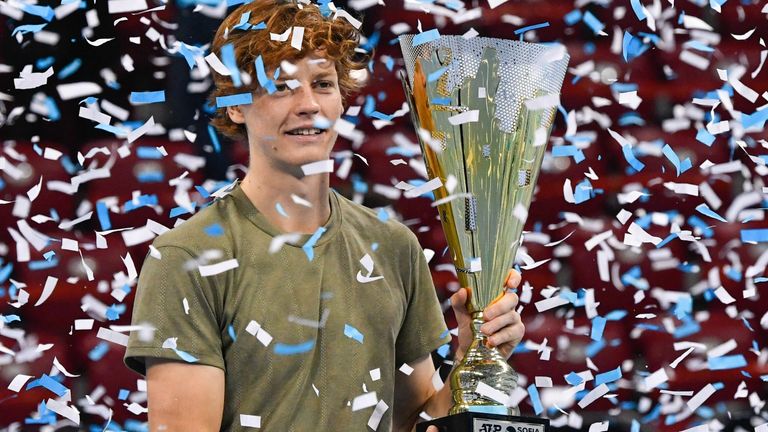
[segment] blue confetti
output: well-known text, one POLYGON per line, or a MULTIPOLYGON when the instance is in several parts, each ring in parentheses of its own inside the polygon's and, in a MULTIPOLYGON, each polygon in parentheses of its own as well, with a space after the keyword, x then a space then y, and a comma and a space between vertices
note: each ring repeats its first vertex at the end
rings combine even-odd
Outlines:
POLYGON ((608 383, 613 382, 618 380, 622 377, 621 368, 617 367, 616 369, 603 373, 596 375, 594 386, 598 386, 604 383, 608 383))
POLYGON ((49 6, 41 6, 25 3, 21 3, 22 9, 25 12, 31 15, 39 16, 49 22, 55 17, 55 13, 53 9, 49 6))
POLYGON ((133 92, 131 92, 129 100, 131 104, 148 104, 161 102, 165 102, 165 93, 164 89, 159 91, 133 92))
POLYGON ((637 159, 634 154, 630 145, 622 145, 622 152, 626 160, 634 170, 638 171, 638 172, 643 170, 645 166, 642 162, 637 159))
POLYGON ((246 31, 250 29, 252 27, 249 23, 251 11, 246 11, 241 15, 240 20, 238 24, 232 27, 233 30, 242 30, 246 31))
POLYGON ((629 314, 626 310, 624 310, 616 309, 618 310, 613 310, 608 313, 605 317, 607 321, 618 321, 622 319, 629 314))
POLYGON ((389 218, 389 214, 384 208, 380 208, 377 214, 378 219, 382 222, 386 222, 389 218))
POLYGON ((445 344, 441 346, 440 346, 437 351, 438 355, 444 358, 447 358, 450 353, 450 344, 445 344))
POLYGON ((34 24, 22 25, 15 27, 11 35, 12 37, 17 34, 35 33, 41 30, 46 27, 48 23, 42 24, 34 24))
POLYGON ((111 222, 106 204, 102 201, 98 201, 96 204, 97 215, 102 231, 106 231, 111 229, 111 222))
POLYGON ((44 387, 58 396, 63 397, 69 389, 53 378, 46 374, 43 374, 40 378, 29 382, 26 387, 27 391, 33 388, 44 387))
POLYGON ((570 26, 574 25, 582 20, 583 15, 580 9, 574 9, 574 10, 568 13, 564 16, 564 22, 569 26, 570 26))
POLYGON ((344 331, 344 335, 362 344, 364 339, 364 335, 357 329, 349 324, 345 324, 344 331))
POLYGON ((236 342, 237 339, 236 334, 234 328, 234 326, 230 324, 228 327, 228 333, 233 342, 236 342))
POLYGON ((768 242, 768 229, 744 229, 740 231, 740 237, 742 242, 759 243, 764 242, 768 242))
POLYGON ((214 148, 215 153, 220 153, 221 151, 221 147, 219 139, 217 134, 216 131, 213 126, 209 124, 208 127, 208 133, 214 148))
POLYGON ((17 315, 8 315, 6 316, 0 315, 0 318, 4 323, 9 324, 13 322, 21 322, 21 318, 17 315))
POLYGON ((188 363, 193 363, 198 362, 199 359, 184 351, 174 348, 173 351, 183 360, 188 363))
POLYGON ((260 85, 267 90, 268 93, 271 94, 275 92, 276 88, 273 81, 269 80, 267 76, 264 63, 261 54, 255 59, 255 66, 257 75, 257 79, 260 85))
POLYGON ((739 354, 732 355, 717 357, 712 357, 708 359, 708 365, 710 370, 724 370, 745 367, 747 364, 746 360, 743 355, 739 354))
POLYGON ((699 41, 695 40, 690 40, 682 45, 686 48, 693 48, 693 49, 705 52, 710 52, 708 53, 714 52, 714 48, 711 47, 699 41))
POLYGON ((12 262, 8 262, 7 264, 0 269, 0 283, 4 283, 9 277, 13 269, 13 264, 12 262))
POLYGON ((232 95, 217 97, 216 100, 216 106, 220 108, 241 105, 247 105, 252 103, 253 101, 252 93, 241 93, 232 95))
POLYGON ((393 71, 395 63, 394 58, 393 58, 389 56, 383 58, 384 64, 388 71, 393 71))
POLYGON ((586 11, 583 15, 582 19, 585 24, 596 34, 601 33, 606 26, 589 11, 586 11))
POLYGON ((574 145, 561 145, 559 146, 554 146, 552 149, 552 157, 573 157, 575 163, 579 163, 586 159, 585 158, 583 151, 574 145))
POLYGON ((605 317, 597 316, 592 319, 592 325, 590 337, 593 341, 598 341, 602 339, 606 321, 605 317))
POLYGON ((707 128, 703 128, 699 129, 696 136, 696 140, 706 145, 711 147, 712 144, 715 140, 715 136, 710 133, 705 129, 707 128))
POLYGON ((234 47, 232 43, 228 43, 221 47, 220 55, 221 57, 221 62, 226 66, 230 73, 231 78, 235 87, 239 87, 242 86, 242 82, 239 69, 238 69, 234 51, 234 47))
POLYGON ((761 110, 759 110, 752 114, 741 114, 741 121, 744 128, 746 129, 754 127, 757 129, 763 129, 765 125, 766 120, 768 120, 768 108, 764 108, 761 110))
POLYGON ((646 16, 643 9, 642 3, 638 0, 630 0, 631 6, 638 20, 641 21, 646 19, 646 16))
POLYGON ((412 41, 412 46, 415 47, 435 40, 439 39, 440 35, 437 29, 432 29, 415 35, 412 41))
POLYGON ((60 112, 57 105, 52 97, 47 96, 44 103, 48 111, 48 118, 52 121, 58 121, 61 117, 60 112))
POLYGON ((571 371, 565 378, 566 382, 571 385, 574 386, 581 384, 584 381, 582 377, 575 372, 571 371))
POLYGON ((663 154, 672 162, 675 167, 678 176, 686 171, 692 167, 692 164, 690 158, 686 158, 682 163, 679 158, 672 148, 666 143, 662 149, 663 154))
POLYGON ((162 171, 145 171, 140 173, 136 176, 138 181, 142 183, 159 183, 164 181, 164 175, 162 171))
POLYGON ((142 207, 149 207, 158 205, 158 198, 156 194, 148 195, 139 195, 135 200, 133 199, 125 202, 123 208, 123 212, 127 213, 142 207))
POLYGON ((186 44, 180 41, 180 46, 179 53, 184 57, 187 64, 191 71, 193 69, 196 63, 195 57, 199 54, 200 49, 186 44))
POLYGON ((625 31, 623 38, 622 45, 622 54, 624 59, 627 63, 638 57, 642 54, 649 49, 649 45, 643 42, 642 39, 633 35, 629 32, 625 31))
POLYGON ((542 28, 544 28, 549 27, 550 23, 548 22, 542 22, 544 23, 540 23, 526 26, 516 30, 514 32, 515 35, 519 35, 521 37, 521 41, 525 32, 532 31, 542 28))
POLYGON ((595 357, 603 348, 605 348, 606 344, 604 340, 600 340, 598 341, 594 341, 587 346, 585 352, 586 356, 591 358, 595 357))
POLYGON ((196 207, 196 203, 192 202, 190 208, 182 207, 180 206, 172 208, 169 214, 169 217, 172 218, 180 216, 186 214, 190 214, 196 207))
POLYGON ((315 340, 310 340, 303 343, 290 345, 290 344, 276 343, 274 349, 274 353, 280 355, 294 355, 304 353, 312 350, 315 344, 315 340))
POLYGON ((584 180, 575 186, 574 193, 574 200, 576 204, 582 203, 592 198, 592 194, 593 188, 591 183, 588 179, 584 179, 584 180))
POLYGON ((541 402, 538 391, 535 385, 531 383, 527 388, 529 395, 532 404, 536 415, 540 415, 543 411, 542 403, 541 402))
POLYGON ((143 159, 153 159, 155 160, 163 158, 163 154, 157 147, 143 146, 138 146, 136 149, 136 157, 143 159))
POLYGON ((438 80, 448 69, 447 67, 443 67, 443 68, 438 69, 428 74, 427 81, 429 82, 433 82, 438 80))
POLYGON ((288 215, 281 204, 282 203, 276 203, 275 207, 277 212, 282 216, 284 217, 288 217, 288 215))
POLYGON ((224 234, 224 230, 222 226, 217 223, 215 223, 211 225, 204 228, 204 230, 205 234, 212 237, 216 237, 220 236, 224 234))
POLYGON ((129 390, 125 389, 121 389, 119 390, 118 399, 121 400, 126 400, 128 397, 130 393, 129 390))
POLYGON ((690 316, 692 312, 693 302, 692 296, 688 295, 681 295, 677 300, 675 307, 673 312, 676 317, 681 320, 688 316, 690 316))
POLYGON ((699 204, 696 208, 697 211, 709 217, 713 218, 722 222, 726 222, 728 221, 708 207, 710 206, 705 203, 701 203, 703 204, 699 204))
POLYGON ((327 230, 323 227, 319 227, 311 237, 307 241, 302 247, 302 249, 305 253, 310 261, 312 261, 314 257, 314 253, 313 248, 316 243, 319 239, 322 234, 327 230))
POLYGON ((57 76, 58 79, 63 79, 67 78, 75 73, 79 69, 82 64, 82 60, 80 58, 76 58, 66 66, 60 70, 57 76))

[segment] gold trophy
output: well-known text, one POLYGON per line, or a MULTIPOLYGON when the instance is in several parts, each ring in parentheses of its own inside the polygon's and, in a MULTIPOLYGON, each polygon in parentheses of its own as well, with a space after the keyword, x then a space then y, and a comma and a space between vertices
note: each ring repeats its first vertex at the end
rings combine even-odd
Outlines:
POLYGON ((417 430, 424 431, 428 425, 435 425, 442 431, 511 431, 542 432, 548 429, 548 419, 519 417, 519 409, 507 400, 517 386, 518 376, 498 349, 486 346, 487 339, 480 331, 484 308, 504 294, 505 279, 514 260, 557 107, 568 60, 563 45, 535 44, 494 38, 450 36, 424 41, 421 34, 399 36, 407 74, 403 81, 406 97, 419 138, 430 179, 439 179, 442 185, 433 192, 460 285, 469 289, 468 309, 472 317, 473 340, 464 357, 452 371, 450 383, 454 404, 448 416, 418 425, 417 430))

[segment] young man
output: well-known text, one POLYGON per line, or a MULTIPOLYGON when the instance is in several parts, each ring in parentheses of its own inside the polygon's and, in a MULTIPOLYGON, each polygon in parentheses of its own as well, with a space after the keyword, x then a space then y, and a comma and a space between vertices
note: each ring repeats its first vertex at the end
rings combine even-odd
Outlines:
MULTIPOLYGON (((452 403, 448 386, 436 392, 431 380, 435 370, 429 353, 450 340, 422 250, 411 230, 393 220, 381 221, 375 212, 355 204, 329 189, 329 174, 305 175, 301 166, 328 159, 337 135, 329 125, 343 114, 344 98, 359 85, 349 72, 366 65, 355 57, 360 34, 345 19, 326 17, 316 5, 257 0, 237 9, 222 22, 211 49, 221 56, 230 43, 238 69, 253 77, 251 84, 234 85, 232 77, 216 75, 214 97, 247 92, 253 94, 253 103, 222 109, 213 124, 231 137, 246 136, 250 149, 250 172, 230 193, 154 242, 157 252, 147 257, 140 276, 133 314, 133 324, 153 326, 153 334, 132 333, 126 354, 126 365, 147 376, 150 431, 192 431, 243 430, 257 423, 262 430, 330 431, 411 430, 422 410, 433 416, 445 416, 452 403), (291 47, 290 42, 270 41, 270 34, 303 27, 302 50, 291 47), (375 407, 358 408, 354 398, 374 392, 375 407), (291 233, 297 235, 272 254, 269 247, 291 233), (243 15, 249 24, 265 23, 266 30, 240 25, 243 15)), ((516 311, 517 297, 509 292, 487 310, 483 330, 508 356, 525 330, 516 311)), ((459 358, 470 343, 469 317, 465 309, 466 291, 462 289, 451 298, 459 324, 459 358)), ((512 271, 507 286, 516 287, 520 276, 512 271)))

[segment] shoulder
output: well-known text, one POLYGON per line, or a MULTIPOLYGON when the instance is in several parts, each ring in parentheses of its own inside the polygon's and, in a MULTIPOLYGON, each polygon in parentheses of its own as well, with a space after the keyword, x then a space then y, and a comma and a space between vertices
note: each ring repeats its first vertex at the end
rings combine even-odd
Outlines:
POLYGON ((182 249, 194 256, 205 250, 214 249, 226 249, 231 240, 229 226, 232 222, 233 216, 237 211, 231 196, 227 195, 217 200, 200 210, 194 215, 181 224, 157 237, 153 243, 156 248, 171 247, 182 249))
POLYGON ((402 248, 409 249, 419 245, 417 238, 410 228, 406 226, 382 209, 375 210, 356 203, 348 199, 340 194, 336 193, 343 216, 343 223, 357 232, 363 233, 380 242, 397 244, 402 248))

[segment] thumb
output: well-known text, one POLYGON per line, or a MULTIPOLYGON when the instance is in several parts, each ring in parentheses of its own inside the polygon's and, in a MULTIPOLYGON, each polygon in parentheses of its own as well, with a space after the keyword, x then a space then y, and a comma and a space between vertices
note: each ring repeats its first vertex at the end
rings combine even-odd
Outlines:
POLYGON ((461 288, 454 294, 450 297, 451 305, 455 315, 458 324, 462 323, 470 318, 469 312, 467 311, 466 304, 468 297, 468 290, 465 288, 461 288))
POLYGON ((426 432, 439 432, 437 427, 435 426, 429 426, 426 432))

